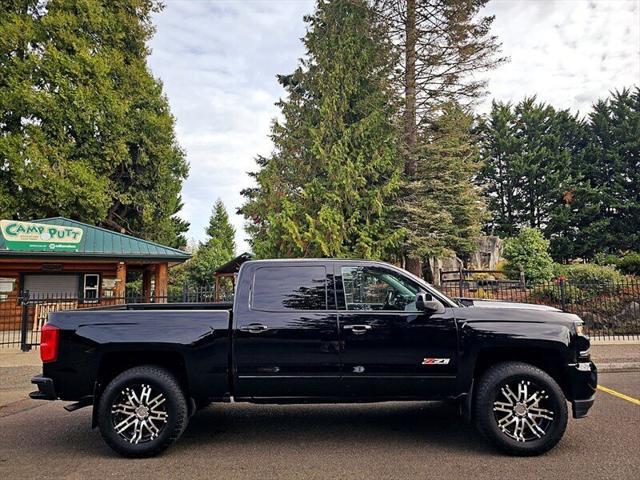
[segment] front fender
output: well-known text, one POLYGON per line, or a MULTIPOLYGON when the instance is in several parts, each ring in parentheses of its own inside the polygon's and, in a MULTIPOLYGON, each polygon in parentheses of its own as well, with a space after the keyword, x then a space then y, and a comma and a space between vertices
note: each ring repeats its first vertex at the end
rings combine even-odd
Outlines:
POLYGON ((569 347, 571 339, 571 328, 567 325, 541 322, 501 321, 486 321, 474 322, 464 322, 459 325, 459 353, 460 357, 459 384, 459 392, 469 392, 471 387, 479 356, 484 352, 491 351, 496 353, 499 357, 501 351, 505 352, 505 360, 512 360, 521 357, 541 356, 541 362, 546 351, 552 354, 554 358, 562 358, 562 364, 557 367, 564 368, 571 360, 571 351, 569 347))

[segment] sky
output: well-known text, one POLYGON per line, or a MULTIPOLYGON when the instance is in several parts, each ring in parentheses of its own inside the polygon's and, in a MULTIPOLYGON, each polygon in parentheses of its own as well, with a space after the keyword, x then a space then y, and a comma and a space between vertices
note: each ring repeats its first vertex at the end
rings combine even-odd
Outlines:
MULTIPOLYGON (((225 203, 235 229, 238 254, 249 249, 243 218, 235 212, 244 203, 239 191, 253 184, 247 172, 256 171, 255 156, 269 154, 272 149, 269 133, 271 122, 278 113, 275 103, 285 95, 275 76, 292 72, 304 52, 300 39, 305 33, 304 15, 313 11, 314 0, 164 0, 165 9, 153 16, 157 31, 150 44, 149 65, 154 75, 162 81, 176 122, 177 137, 190 165, 190 172, 182 191, 184 206, 180 216, 192 224, 186 237, 194 241, 203 240, 213 203, 219 198, 225 203)), ((476 106, 479 114, 488 111, 492 99, 515 102, 532 95, 556 107, 586 114, 593 102, 617 89, 640 84, 640 0, 492 0, 482 13, 495 16, 493 30, 502 44, 502 53, 510 61, 485 75, 489 81, 487 96, 476 106)))

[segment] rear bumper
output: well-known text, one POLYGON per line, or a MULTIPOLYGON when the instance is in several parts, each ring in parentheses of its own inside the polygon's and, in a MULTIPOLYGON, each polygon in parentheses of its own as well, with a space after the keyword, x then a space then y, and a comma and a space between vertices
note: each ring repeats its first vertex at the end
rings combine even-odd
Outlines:
POLYGON ((594 404, 597 385, 597 369, 594 363, 590 361, 569 365, 569 385, 571 392, 571 400, 574 419, 586 417, 589 410, 594 404))
POLYGON ((33 399, 44 400, 56 400, 57 398, 55 391, 53 380, 49 378, 41 376, 37 376, 32 378, 31 383, 37 385, 39 391, 32 392, 28 395, 33 399))

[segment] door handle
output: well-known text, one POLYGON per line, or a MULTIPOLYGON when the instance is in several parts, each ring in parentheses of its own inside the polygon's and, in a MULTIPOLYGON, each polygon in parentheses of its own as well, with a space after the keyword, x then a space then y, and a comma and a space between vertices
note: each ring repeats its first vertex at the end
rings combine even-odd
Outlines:
POLYGON ((248 325, 240 327, 239 330, 244 332, 253 333, 261 333, 267 330, 268 330, 268 326, 261 324, 253 323, 248 325))
POLYGON ((360 335, 365 333, 373 328, 369 325, 346 325, 342 327, 345 330, 350 330, 353 334, 360 335))

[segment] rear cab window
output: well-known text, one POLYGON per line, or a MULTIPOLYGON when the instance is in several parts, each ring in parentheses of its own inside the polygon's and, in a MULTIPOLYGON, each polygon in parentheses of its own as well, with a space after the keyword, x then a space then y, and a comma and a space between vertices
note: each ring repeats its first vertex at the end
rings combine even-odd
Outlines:
POLYGON ((269 266, 257 268, 254 274, 250 306, 251 310, 276 312, 281 311, 310 310, 327 310, 327 272, 324 266, 315 265, 311 266, 269 266))

